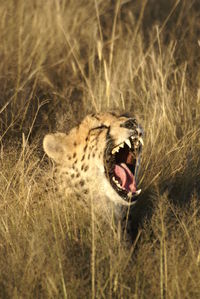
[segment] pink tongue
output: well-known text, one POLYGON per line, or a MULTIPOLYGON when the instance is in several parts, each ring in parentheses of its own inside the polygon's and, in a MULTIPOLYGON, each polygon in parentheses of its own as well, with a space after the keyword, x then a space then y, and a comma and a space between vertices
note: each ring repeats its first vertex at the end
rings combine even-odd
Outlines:
POLYGON ((120 178, 121 182, 121 186, 127 190, 127 191, 131 191, 132 193, 136 192, 136 184, 134 175, 132 173, 128 167, 125 163, 121 163, 120 165, 115 165, 115 169, 114 170, 116 177, 120 178))

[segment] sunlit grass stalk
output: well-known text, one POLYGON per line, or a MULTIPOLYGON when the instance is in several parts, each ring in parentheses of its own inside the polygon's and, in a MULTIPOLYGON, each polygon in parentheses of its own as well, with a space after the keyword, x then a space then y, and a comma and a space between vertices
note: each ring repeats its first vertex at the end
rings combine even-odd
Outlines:
POLYGON ((57 236, 57 232, 55 224, 55 215, 54 208, 51 202, 52 221, 52 225, 55 239, 56 245, 56 250, 58 262, 59 269, 61 281, 62 282, 63 296, 66 299, 68 298, 67 293, 63 271, 61 257, 59 249, 59 244, 57 236))
POLYGON ((92 196, 90 196, 91 212, 91 236, 92 240, 91 247, 91 292, 92 290, 91 295, 92 299, 95 299, 96 295, 95 284, 95 251, 96 253, 95 244, 95 223, 94 208, 94 204, 92 198, 92 196))

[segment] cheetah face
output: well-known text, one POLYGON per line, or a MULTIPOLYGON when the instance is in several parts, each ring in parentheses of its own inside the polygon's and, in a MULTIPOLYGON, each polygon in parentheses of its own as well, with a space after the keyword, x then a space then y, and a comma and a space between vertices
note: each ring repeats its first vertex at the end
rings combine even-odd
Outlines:
POLYGON ((129 202, 134 202, 141 191, 141 189, 137 190, 136 182, 142 149, 144 143, 142 137, 143 133, 142 129, 138 124, 136 120, 132 118, 121 119, 123 120, 119 124, 119 133, 121 130, 121 136, 125 136, 120 141, 120 143, 115 143, 119 141, 112 137, 112 130, 107 135, 107 145, 105 149, 104 156, 104 164, 106 176, 110 183, 113 189, 117 192, 120 197, 129 202))
POLYGON ((66 190, 66 185, 80 195, 88 194, 88 190, 94 189, 93 196, 100 205, 103 206, 103 198, 120 205, 128 205, 133 204, 136 200, 136 196, 142 191, 137 189, 136 183, 139 164, 143 145, 143 141, 142 137, 143 133, 142 129, 134 118, 124 116, 120 116, 113 113, 100 113, 98 114, 88 115, 79 125, 71 130, 68 134, 62 133, 49 134, 45 136, 43 143, 44 149, 48 156, 54 160, 59 168, 60 184, 62 188, 66 190))

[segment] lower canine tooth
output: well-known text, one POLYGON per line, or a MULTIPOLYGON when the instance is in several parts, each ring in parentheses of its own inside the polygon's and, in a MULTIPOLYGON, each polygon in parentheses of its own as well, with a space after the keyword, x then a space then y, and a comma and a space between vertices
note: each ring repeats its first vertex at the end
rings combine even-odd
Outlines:
POLYGON ((112 179, 115 183, 119 183, 118 182, 113 175, 112 179))
POLYGON ((140 194, 141 193, 141 189, 140 189, 136 191, 134 195, 136 196, 140 194))
POLYGON ((139 140, 142 145, 143 146, 144 146, 144 142, 142 138, 140 136, 139 140))

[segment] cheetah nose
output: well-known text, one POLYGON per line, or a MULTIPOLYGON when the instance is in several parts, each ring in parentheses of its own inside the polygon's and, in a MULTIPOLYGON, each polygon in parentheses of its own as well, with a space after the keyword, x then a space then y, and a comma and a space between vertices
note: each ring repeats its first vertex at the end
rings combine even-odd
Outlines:
POLYGON ((143 136, 144 132, 141 126, 138 126, 136 129, 137 132, 139 137, 143 136))

